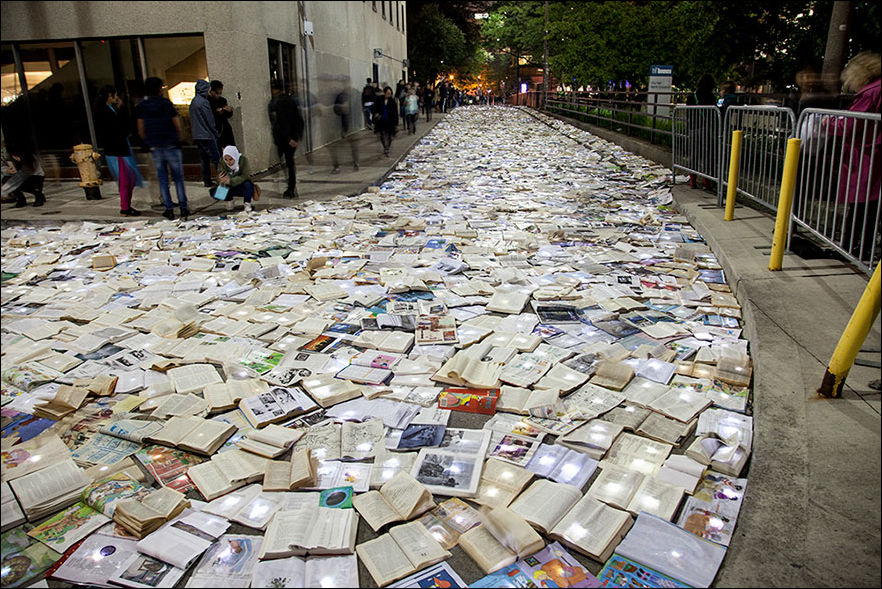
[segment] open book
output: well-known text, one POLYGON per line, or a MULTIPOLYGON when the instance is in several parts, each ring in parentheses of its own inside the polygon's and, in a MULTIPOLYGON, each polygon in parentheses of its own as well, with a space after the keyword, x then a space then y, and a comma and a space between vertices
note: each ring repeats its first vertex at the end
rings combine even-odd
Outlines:
POLYGON ((281 559, 259 561, 254 567, 250 587, 355 587, 359 586, 357 557, 353 554, 336 556, 319 556, 307 558, 292 557, 281 559))
POLYGON ((253 396, 242 399, 239 403, 239 407, 250 424, 256 428, 305 413, 317 408, 317 404, 298 387, 274 387, 266 391, 253 396))
POLYGON ((468 354, 466 350, 460 350, 451 358, 430 378, 434 381, 461 386, 480 388, 495 388, 499 386, 499 376, 501 372, 501 366, 493 362, 485 362, 480 359, 468 354))
POLYGON ((379 491, 371 491, 357 495, 353 498, 353 505, 373 530, 377 531, 386 524, 397 521, 407 521, 421 514, 435 506, 431 493, 426 488, 407 472, 399 471, 393 478, 381 486, 379 491))
POLYGON ((99 429, 99 433, 113 436, 133 442, 142 443, 151 436, 160 432, 164 428, 165 423, 161 421, 155 421, 136 419, 121 419, 105 424, 99 429))
POLYGON ((548 533, 560 520, 582 497, 580 489, 571 485, 553 482, 546 479, 538 479, 531 484, 510 506, 511 511, 521 516, 529 523, 544 533, 548 533))
POLYGON ((275 458, 286 452, 292 445, 304 435, 303 430, 291 429, 272 424, 262 429, 251 431, 237 443, 239 448, 267 458, 275 458))
POLYGON ((491 507, 502 506, 508 506, 533 477, 533 473, 523 467, 504 462, 495 458, 488 458, 484 465, 474 502, 491 507))
POLYGON ((72 459, 67 459, 50 466, 15 479, 9 483, 13 492, 29 521, 35 521, 77 502, 80 498, 81 491, 92 481, 84 471, 76 465, 72 459))
POLYGON ((460 537, 459 544, 472 559, 488 574, 511 564, 519 558, 533 553, 545 546, 542 537, 520 516, 507 507, 497 507, 483 513, 483 524, 463 533, 460 537))
POLYGON ((264 381, 256 379, 235 380, 230 378, 226 383, 213 383, 205 386, 202 392, 211 412, 233 409, 243 399, 252 397, 268 390, 268 385, 264 381))
POLYGON ((308 554, 348 554, 354 552, 358 523, 358 516, 354 510, 329 508, 303 503, 292 509, 278 511, 269 523, 259 555, 260 560, 308 554))
POLYGON ((173 416, 167 420, 162 430, 147 437, 147 440, 164 445, 191 451, 199 454, 208 455, 214 454, 227 439, 238 430, 235 425, 194 416, 173 416))
POLYGON ((316 474, 316 463, 311 457, 311 449, 301 449, 293 451, 291 461, 283 461, 267 460, 263 482, 263 491, 289 491, 299 487, 311 486, 315 484, 316 474))
POLYGON ((225 452, 214 455, 211 460, 190 467, 187 474, 204 498, 209 501, 254 481, 258 480, 264 475, 266 459, 254 454, 236 448, 225 452))
POLYGON ((393 527, 388 533, 356 546, 356 552, 378 586, 383 586, 452 556, 431 535, 419 521, 393 527))
POLYGON ((575 504, 555 525, 550 531, 550 536, 559 539, 565 544, 600 562, 605 562, 631 526, 633 519, 627 512, 613 508, 591 497, 586 495, 575 504))

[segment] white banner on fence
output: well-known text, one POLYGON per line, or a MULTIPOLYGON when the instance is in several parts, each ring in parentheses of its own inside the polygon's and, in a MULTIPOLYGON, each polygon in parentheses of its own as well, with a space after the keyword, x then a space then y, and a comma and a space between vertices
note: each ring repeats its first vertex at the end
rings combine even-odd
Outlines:
POLYGON ((671 102, 672 78, 673 66, 669 65, 651 65, 648 87, 647 108, 647 113, 656 115, 662 117, 669 117, 671 109, 667 105, 671 102), (666 106, 654 106, 657 104, 663 104, 666 106))

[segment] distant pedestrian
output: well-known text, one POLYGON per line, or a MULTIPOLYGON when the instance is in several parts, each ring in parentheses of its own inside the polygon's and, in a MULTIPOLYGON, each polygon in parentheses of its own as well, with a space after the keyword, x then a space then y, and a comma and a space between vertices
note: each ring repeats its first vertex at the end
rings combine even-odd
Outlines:
POLYGON ((43 191, 45 173, 36 152, 25 145, 17 145, 9 144, 7 150, 12 169, 7 171, 8 176, 0 191, 3 196, 12 196, 16 198, 14 208, 21 208, 27 205, 24 192, 34 194, 34 207, 42 206, 46 200, 43 191))
POLYGON ((294 160, 296 148, 301 140, 305 124, 298 105, 294 97, 284 92, 281 83, 277 81, 273 85, 272 89, 273 97, 269 107, 270 118, 272 122, 272 135, 280 157, 283 157, 287 170, 287 188, 283 194, 283 198, 297 198, 296 179, 296 172, 294 160))
POLYGON ((145 97, 135 108, 138 132, 144 143, 149 148, 158 179, 164 209, 163 216, 170 220, 174 218, 173 203, 171 199, 169 180, 169 172, 174 180, 181 216, 185 218, 190 215, 183 176, 182 155, 179 144, 182 133, 182 125, 176 109, 169 99, 161 96, 163 81, 157 77, 149 77, 144 81, 145 97))
POLYGON ((140 216, 140 212, 131 206, 132 196, 134 188, 143 186, 143 179, 138 171, 136 162, 128 139, 129 126, 122 108, 122 101, 115 87, 111 85, 104 85, 99 90, 94 113, 94 121, 99 147, 103 149, 106 163, 118 185, 120 197, 120 215, 125 216, 140 216))
POLYGON ((408 86, 403 79, 400 79, 396 86, 395 93, 395 98, 399 107, 399 119, 401 124, 405 124, 406 120, 404 109, 404 102, 407 94, 408 86))
POLYGON ((399 122, 398 107, 393 95, 393 91, 390 87, 386 86, 384 90, 384 98, 374 104, 373 117, 374 131, 379 134, 385 157, 389 156, 392 140, 397 131, 397 127, 399 122))
POLYGON ((423 92, 423 107, 426 117, 426 122, 430 121, 432 116, 432 112, 434 108, 434 92, 431 86, 427 85, 423 92))
POLYGON ((737 105, 736 85, 734 81, 728 80, 720 85, 720 97, 718 104, 721 110, 721 120, 725 126, 725 118, 726 112, 729 106, 737 105))
POLYGON ((214 116, 216 129, 219 133, 219 137, 217 141, 218 147, 221 151, 228 145, 235 145, 235 141, 230 121, 233 115, 233 109, 223 95, 224 84, 219 80, 212 80, 210 83, 210 89, 208 97, 211 104, 214 116))
POLYGON ((406 94, 404 108, 406 119, 406 126, 410 134, 416 134, 416 122, 419 111, 419 102, 414 88, 410 88, 406 94))
POLYGON ((228 211, 233 209, 233 197, 242 196, 244 200, 244 211, 249 214, 252 210, 251 203, 255 193, 255 185, 251 178, 251 173, 247 158, 239 152, 235 146, 225 146, 218 176, 219 187, 222 186, 228 189, 226 201, 228 211))
POLYGON ((366 78, 366 84, 362 90, 362 106, 365 124, 366 128, 372 129, 372 109, 374 102, 375 89, 370 78, 366 78))
POLYGON ((349 94, 350 90, 347 77, 347 83, 343 84, 340 90, 336 95, 334 100, 333 111, 339 120, 341 136, 339 141, 336 141, 331 144, 332 174, 340 173, 339 164, 340 163, 339 152, 342 144, 348 144, 350 149, 352 160, 352 166, 355 171, 359 169, 357 149, 356 144, 353 138, 349 133, 351 120, 351 114, 349 100, 349 94))
POLYGON ((203 184, 209 188, 213 186, 211 165, 213 165, 216 171, 220 158, 220 154, 217 144, 219 136, 211 103, 209 99, 210 83, 201 79, 195 83, 195 95, 189 106, 190 123, 192 138, 199 151, 203 184))
MULTIPOLYGON (((708 173, 715 169, 714 152, 711 146, 714 139, 707 135, 708 130, 703 127, 702 123, 710 119, 698 112, 693 112, 691 108, 687 113, 689 119, 690 139, 692 146, 691 155, 695 155, 696 160, 694 164, 699 172, 708 173)), ((696 90, 686 98, 686 104, 692 106, 711 106, 716 105, 716 81, 710 73, 703 73, 696 85, 696 90)), ((698 188, 698 180, 696 174, 689 174, 689 187, 698 188)), ((702 186, 706 189, 711 189, 712 183, 706 178, 701 178, 702 186)))

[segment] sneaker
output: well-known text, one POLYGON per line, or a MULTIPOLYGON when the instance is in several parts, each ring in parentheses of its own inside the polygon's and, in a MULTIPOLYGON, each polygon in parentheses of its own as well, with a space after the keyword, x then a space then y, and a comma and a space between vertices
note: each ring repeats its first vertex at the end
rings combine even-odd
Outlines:
POLYGON ((227 211, 232 211, 234 206, 232 199, 225 201, 225 207, 227 211))
POLYGON ((244 203, 244 211, 245 213, 249 213, 252 212, 252 207, 251 203, 246 203, 248 202, 244 203))
POLYGON ((190 216, 190 212, 188 208, 184 207, 183 206, 180 210, 180 215, 182 219, 190 216))
POLYGON ((174 220, 175 216, 174 215, 173 209, 165 209, 165 210, 162 214, 162 216, 170 220, 174 220))

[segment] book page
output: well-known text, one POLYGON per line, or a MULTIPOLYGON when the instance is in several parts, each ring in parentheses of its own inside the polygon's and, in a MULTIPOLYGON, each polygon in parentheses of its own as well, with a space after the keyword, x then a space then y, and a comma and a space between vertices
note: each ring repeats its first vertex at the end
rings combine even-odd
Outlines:
POLYGON ((385 525, 392 522, 406 519, 389 504, 378 491, 368 491, 370 492, 355 495, 352 499, 352 503, 354 507, 375 532, 385 525))
POLYGON ((262 487, 264 491, 288 491, 290 484, 291 463, 287 461, 267 460, 266 462, 262 487))
POLYGON ((415 570, 413 566, 398 543, 388 533, 382 535, 375 539, 357 545, 356 550, 358 557, 365 566, 377 585, 381 587, 406 576, 415 570))
POLYGON ((223 380, 215 367, 210 364, 193 364, 170 369, 167 374, 174 386, 177 393, 182 394, 194 392, 201 392, 206 386, 216 383, 223 383, 223 380))
POLYGON ((410 519, 433 507, 434 503, 428 490, 407 472, 399 471, 395 476, 381 487, 379 492, 394 510, 405 520, 410 519))
POLYGON ((532 524, 536 525, 544 532, 549 531, 582 496, 580 490, 572 486, 541 479, 536 481, 512 503, 510 509, 532 524))
POLYGON ((214 461, 208 461, 203 463, 192 466, 187 473, 189 477, 206 500, 209 501, 237 487, 231 482, 214 461))
POLYGON ((286 556, 297 553, 301 554, 305 552, 303 548, 307 543, 309 528, 312 524, 314 515, 314 508, 305 507, 301 509, 277 511, 267 527, 263 545, 260 554, 260 559, 286 556))
POLYGON ((392 528, 389 533, 402 549, 415 570, 419 570, 429 565, 449 557, 450 553, 441 546, 429 533, 423 525, 418 522, 412 522, 392 528))
POLYGON ((158 421, 153 421, 134 419, 122 419, 108 423, 100 428, 98 432, 109 435, 135 442, 141 443, 147 438, 163 430, 165 423, 158 421))
POLYGON ((309 530, 306 547, 312 552, 318 553, 337 552, 351 552, 353 548, 354 538, 353 532, 357 529, 357 516, 355 511, 351 509, 337 509, 318 507, 312 524, 309 530))
POLYGON ((551 531, 552 534, 563 539, 597 560, 605 561, 608 557, 607 552, 612 548, 611 543, 623 533, 625 528, 632 520, 628 513, 611 507, 591 497, 586 495, 569 511, 551 531))
POLYGON ((542 547, 544 543, 541 537, 522 517, 507 507, 497 507, 488 511, 485 515, 483 525, 502 543, 520 557, 526 555, 531 554, 542 547))
POLYGON ((644 474, 613 464, 609 464, 604 466, 600 474, 585 494, 618 508, 623 509, 627 508, 637 489, 643 482, 644 474))
POLYGON ((224 422, 191 417, 192 421, 198 425, 186 435, 179 445, 182 448, 206 454, 211 454, 228 438, 236 431, 235 426, 224 422))
POLYGON ((249 439, 268 444, 281 448, 287 448, 303 436, 304 432, 300 430, 282 427, 274 424, 271 424, 263 429, 252 432, 247 435, 249 439))
POLYGON ((78 491, 86 487, 91 481, 81 469, 70 458, 58 463, 19 478, 9 483, 26 514, 31 508, 56 500, 70 493, 78 491))
POLYGON ((485 526, 480 525, 462 534, 459 539, 459 544, 463 549, 485 573, 492 573, 516 561, 517 555, 501 543, 489 532, 485 526))

